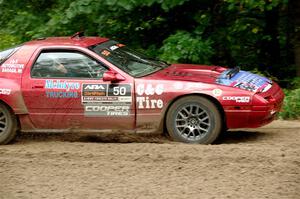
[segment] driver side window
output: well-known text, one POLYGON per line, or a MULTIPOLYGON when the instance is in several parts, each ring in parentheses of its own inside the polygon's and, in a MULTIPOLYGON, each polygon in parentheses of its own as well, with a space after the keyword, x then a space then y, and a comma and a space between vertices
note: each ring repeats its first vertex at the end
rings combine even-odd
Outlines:
POLYGON ((77 52, 60 51, 58 52, 56 51, 52 52, 46 51, 41 53, 31 69, 31 76, 34 78, 50 78, 48 77, 55 78, 102 78, 104 72, 108 70, 102 64, 87 56, 81 53, 77 52))

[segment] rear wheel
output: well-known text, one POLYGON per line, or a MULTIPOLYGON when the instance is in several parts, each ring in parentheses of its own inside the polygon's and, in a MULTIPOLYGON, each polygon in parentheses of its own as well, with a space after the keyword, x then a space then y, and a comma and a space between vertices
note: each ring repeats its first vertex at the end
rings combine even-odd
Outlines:
POLYGON ((197 96, 188 96, 180 99, 175 102, 170 108, 167 114, 166 122, 166 126, 169 134, 173 140, 183 142, 189 143, 210 144, 216 140, 220 133, 222 129, 222 121, 220 113, 216 106, 212 102, 207 99, 203 97, 197 96))
POLYGON ((12 113, 8 107, 2 104, 0 104, 0 144, 7 144, 13 140, 16 136, 17 128, 17 123, 16 116, 12 113))

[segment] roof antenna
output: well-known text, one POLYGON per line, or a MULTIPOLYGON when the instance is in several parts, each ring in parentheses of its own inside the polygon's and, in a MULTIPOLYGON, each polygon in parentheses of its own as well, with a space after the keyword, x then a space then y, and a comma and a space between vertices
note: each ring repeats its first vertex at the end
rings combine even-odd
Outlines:
POLYGON ((71 39, 78 39, 78 40, 82 38, 83 36, 84 38, 84 31, 79 31, 81 32, 76 32, 75 34, 71 36, 71 39))

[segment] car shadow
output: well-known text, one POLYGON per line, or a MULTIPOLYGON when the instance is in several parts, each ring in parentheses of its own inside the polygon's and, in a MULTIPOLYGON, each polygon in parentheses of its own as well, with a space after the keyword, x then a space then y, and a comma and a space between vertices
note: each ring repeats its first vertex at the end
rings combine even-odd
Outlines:
POLYGON ((223 132, 214 144, 233 144, 242 143, 255 142, 261 140, 270 134, 263 132, 251 130, 239 130, 237 131, 231 131, 223 132))
POLYGON ((121 133, 93 133, 89 134, 83 133, 21 133, 18 137, 16 141, 17 143, 28 142, 40 142, 53 141, 74 142, 97 143, 159 143, 164 143, 171 142, 167 137, 163 135, 151 134, 143 134, 125 133, 127 134, 121 133))
MULTIPOLYGON (((21 133, 17 138, 16 143, 33 142, 61 141, 66 142, 73 142, 96 143, 156 143, 160 144, 167 143, 176 143, 169 140, 167 136, 163 135, 155 134, 151 134, 117 133, 99 133, 95 134, 71 133, 21 133)), ((229 131, 222 133, 220 137, 213 144, 217 145, 222 144, 232 144, 254 142, 259 140, 271 134, 258 131, 249 130, 240 130, 238 131, 229 131)))

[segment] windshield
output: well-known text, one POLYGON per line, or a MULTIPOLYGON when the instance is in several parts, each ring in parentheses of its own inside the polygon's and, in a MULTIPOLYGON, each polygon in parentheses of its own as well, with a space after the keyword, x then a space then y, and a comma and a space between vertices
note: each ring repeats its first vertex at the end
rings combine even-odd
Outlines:
POLYGON ((146 76, 155 72, 163 69, 169 66, 167 63, 161 61, 146 57, 146 56, 127 47, 123 44, 111 40, 100 44, 95 45, 90 47, 91 50, 99 55, 125 72, 134 77, 139 77, 146 76))

